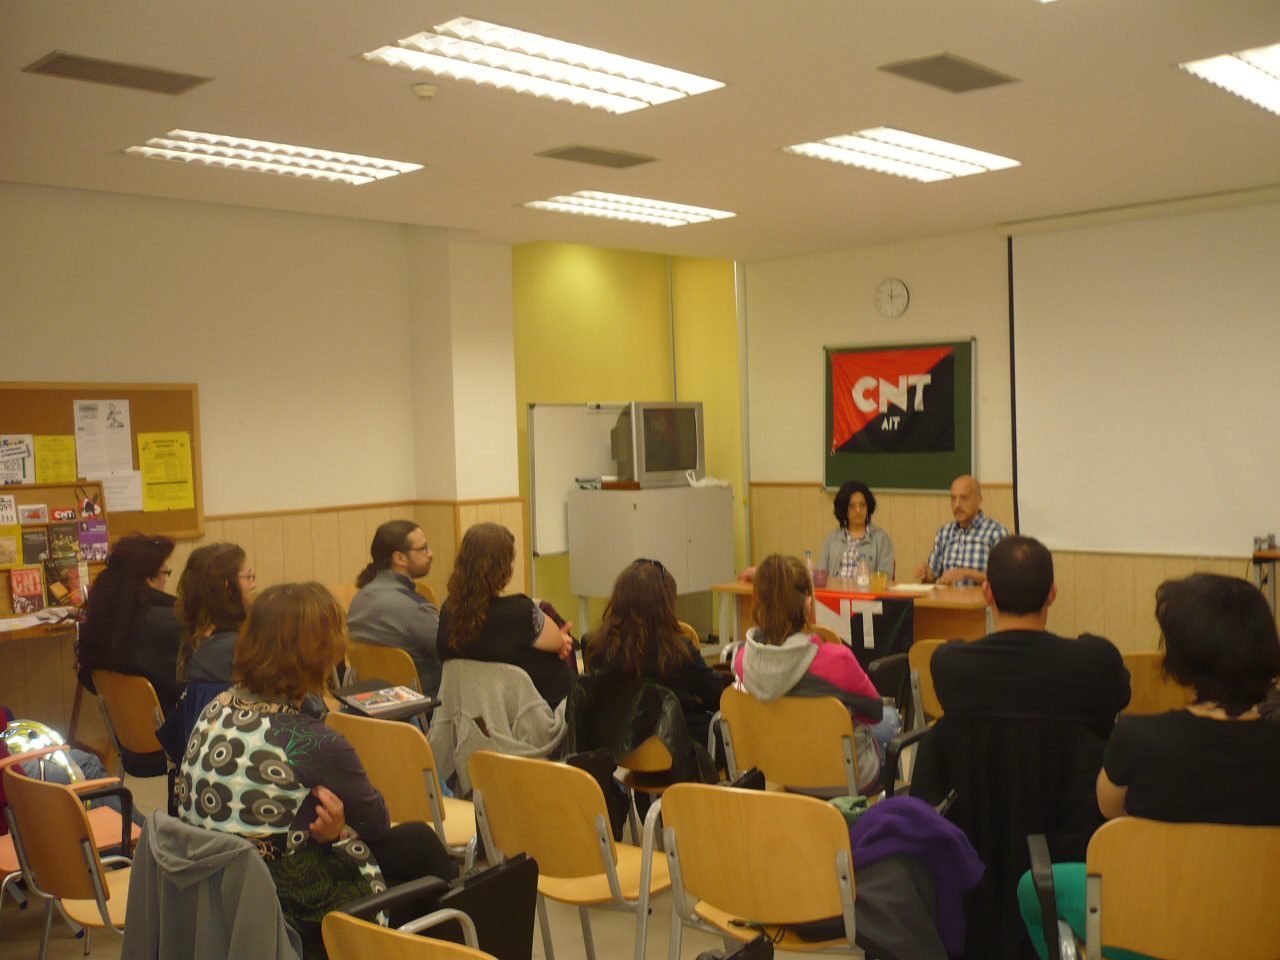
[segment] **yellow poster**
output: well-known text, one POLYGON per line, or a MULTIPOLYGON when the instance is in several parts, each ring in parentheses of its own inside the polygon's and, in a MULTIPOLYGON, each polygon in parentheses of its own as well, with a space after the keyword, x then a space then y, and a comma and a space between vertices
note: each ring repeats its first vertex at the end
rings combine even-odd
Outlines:
POLYGON ((35 435, 34 440, 34 452, 37 483, 75 483, 78 477, 77 470, 75 435, 35 435))
POLYGON ((194 488, 190 433, 182 432, 141 433, 137 435, 140 472, 142 479, 143 509, 145 513, 194 508, 194 488))

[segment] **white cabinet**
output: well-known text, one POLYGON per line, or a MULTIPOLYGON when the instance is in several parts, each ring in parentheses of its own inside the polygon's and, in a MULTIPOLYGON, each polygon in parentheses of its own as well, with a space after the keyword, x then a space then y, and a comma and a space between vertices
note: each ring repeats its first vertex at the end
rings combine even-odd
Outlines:
POLYGON ((730 487, 684 487, 633 491, 571 489, 568 498, 568 539, 572 593, 581 597, 608 597, 618 574, 637 557, 659 560, 675 578, 678 594, 706 591, 713 584, 734 579, 733 493, 730 487))

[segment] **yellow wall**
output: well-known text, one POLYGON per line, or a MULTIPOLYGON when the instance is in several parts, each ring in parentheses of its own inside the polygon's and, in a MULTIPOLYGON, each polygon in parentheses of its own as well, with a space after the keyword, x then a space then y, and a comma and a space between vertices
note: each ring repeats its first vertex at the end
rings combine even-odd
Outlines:
MULTIPOLYGON (((731 262, 677 258, 568 244, 536 243, 513 247, 512 274, 521 496, 528 498, 527 404, 540 403, 618 402, 675 399, 677 382, 679 398, 705 402, 708 473, 732 481, 737 497, 737 563, 745 557, 742 462, 736 314, 733 269, 731 262), (673 311, 676 367, 674 382, 672 363, 673 311)), ((570 589, 568 556, 535 558, 536 593, 555 604, 568 618, 577 619, 579 606, 570 589)), ((709 625, 710 606, 705 597, 680 605, 681 617, 709 625)), ((592 603, 591 620, 598 618, 602 602, 592 603)))
MULTIPOLYGON (((620 402, 673 399, 667 256, 555 243, 533 243, 512 247, 512 283, 516 362, 516 390, 520 494, 529 497, 527 415, 528 403, 620 402)), ((551 601, 568 619, 577 619, 578 604, 569 587, 569 566, 567 554, 534 559, 537 594, 551 601)))

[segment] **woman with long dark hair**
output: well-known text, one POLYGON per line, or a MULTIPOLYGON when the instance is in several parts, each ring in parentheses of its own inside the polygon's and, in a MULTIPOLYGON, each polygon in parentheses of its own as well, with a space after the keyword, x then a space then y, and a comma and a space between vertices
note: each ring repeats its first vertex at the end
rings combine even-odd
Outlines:
POLYGON ((248 565, 245 551, 236 544, 221 542, 203 546, 194 550, 180 578, 177 590, 176 612, 184 628, 183 642, 178 662, 179 679, 185 682, 207 682, 231 684, 236 635, 246 617, 252 593, 256 586, 256 575, 248 565))
POLYGON ((464 535, 448 584, 448 595, 440 614, 438 650, 441 660, 462 659, 509 663, 525 670, 544 699, 553 709, 567 696, 573 673, 566 661, 572 651, 571 623, 561 628, 529 597, 522 594, 501 596, 514 573, 515 543, 512 532, 498 523, 480 523, 469 528, 464 535))
POLYGON ((584 640, 587 670, 593 674, 621 674, 637 680, 648 680, 669 688, 679 698, 690 737, 705 744, 711 715, 717 710, 725 683, 707 664, 690 639, 681 632, 675 609, 676 582, 660 562, 641 558, 630 564, 618 577, 599 626, 584 640))
POLYGON ((163 591, 171 571, 167 563, 176 545, 171 538, 133 533, 119 539, 110 553, 105 569, 96 577, 86 605, 86 618, 79 630, 77 653, 79 679, 86 688, 95 692, 91 674, 97 668, 148 678, 166 715, 180 696, 176 665, 183 630, 174 612, 174 597, 163 591))

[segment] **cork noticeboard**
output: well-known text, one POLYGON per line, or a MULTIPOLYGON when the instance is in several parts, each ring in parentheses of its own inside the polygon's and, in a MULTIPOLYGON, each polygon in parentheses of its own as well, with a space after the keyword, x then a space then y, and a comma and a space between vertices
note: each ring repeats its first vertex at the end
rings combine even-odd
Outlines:
POLYGON ((0 382, 0 434, 73 435, 75 431, 74 402, 78 400, 129 400, 133 469, 138 469, 137 434, 142 433, 179 431, 190 434, 194 499, 194 508, 149 512, 116 510, 107 504, 112 539, 133 531, 151 534, 162 534, 179 539, 196 539, 203 535, 203 498, 199 422, 198 386, 194 384, 0 382))

